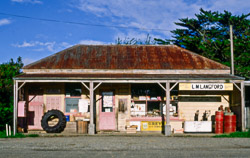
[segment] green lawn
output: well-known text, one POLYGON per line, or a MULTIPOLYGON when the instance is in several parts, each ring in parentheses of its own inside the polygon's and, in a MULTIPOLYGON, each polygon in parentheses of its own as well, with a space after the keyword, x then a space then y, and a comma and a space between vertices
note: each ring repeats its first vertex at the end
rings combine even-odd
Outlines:
POLYGON ((247 132, 236 132, 228 134, 223 134, 214 136, 214 137, 219 138, 225 137, 238 138, 250 138, 250 130, 247 132))
POLYGON ((39 137, 39 135, 37 134, 31 134, 25 135, 21 133, 16 133, 15 137, 14 135, 13 137, 13 132, 11 136, 6 136, 6 131, 0 131, 0 138, 18 138, 33 137, 39 137))

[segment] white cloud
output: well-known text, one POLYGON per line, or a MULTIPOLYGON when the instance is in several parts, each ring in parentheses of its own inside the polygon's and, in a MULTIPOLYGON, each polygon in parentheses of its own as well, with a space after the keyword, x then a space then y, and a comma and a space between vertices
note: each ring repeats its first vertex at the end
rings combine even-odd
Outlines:
MULTIPOLYGON (((169 1, 163 0, 154 1, 156 0, 139 0, 135 1, 133 0, 128 0, 124 1, 122 0, 111 0, 107 1, 99 0, 92 1, 90 0, 79 0, 79 3, 75 6, 79 9, 84 12, 90 13, 103 18, 109 18, 113 25, 115 24, 120 26, 129 27, 133 27, 151 29, 163 29, 168 31, 156 31, 162 33, 166 35, 170 35, 168 30, 172 30, 177 27, 174 24, 175 21, 178 21, 178 18, 183 18, 192 15, 198 11, 200 7, 196 4, 188 4, 182 0, 169 1)), ((150 33, 150 34, 156 30, 144 30, 144 32, 150 33)))
POLYGON ((106 43, 101 41, 89 40, 82 40, 78 42, 80 43, 78 44, 92 45, 104 45, 108 43, 106 43))
POLYGON ((11 23, 11 21, 7 19, 0 19, 0 26, 5 25, 7 25, 11 23))
POLYGON ((15 47, 22 48, 28 47, 32 47, 36 45, 34 42, 31 42, 29 43, 25 41, 21 44, 11 44, 15 47))
POLYGON ((52 52, 57 52, 64 49, 69 47, 72 46, 72 45, 66 42, 62 42, 58 43, 54 41, 52 42, 47 42, 33 41, 27 42, 25 41, 20 44, 16 43, 18 44, 12 44, 12 46, 19 48, 34 48, 31 50, 36 51, 47 51, 45 50, 52 52))
POLYGON ((250 1, 248 0, 227 0, 225 3, 225 0, 218 0, 214 1, 210 0, 208 4, 209 5, 203 8, 205 8, 213 11, 217 11, 224 12, 222 11, 226 10, 233 13, 234 14, 241 15, 243 13, 248 14, 246 13, 250 13, 249 12, 250 1))
MULTIPOLYGON (((249 7, 249 0, 227 0, 225 3, 225 0, 205 0, 207 1, 201 0, 161 0, 125 0, 127 1, 121 0, 78 0, 73 6, 84 12, 89 14, 93 14, 98 17, 103 18, 107 18, 105 25, 117 25, 127 27, 132 27, 152 29, 163 29, 167 31, 157 30, 137 30, 133 29, 129 30, 121 30, 117 33, 122 32, 129 32, 132 30, 139 32, 149 33, 151 35, 157 33, 168 37, 172 36, 169 30, 174 30, 177 26, 173 23, 178 21, 178 19, 187 17, 192 18, 195 16, 195 13, 199 13, 199 9, 203 8, 207 10, 218 11, 223 12, 221 11, 227 10, 235 14, 248 13, 249 7)), ((98 23, 98 21, 95 22, 98 23)))
POLYGON ((12 2, 23 3, 27 3, 38 4, 42 4, 43 2, 39 0, 11 0, 12 2))

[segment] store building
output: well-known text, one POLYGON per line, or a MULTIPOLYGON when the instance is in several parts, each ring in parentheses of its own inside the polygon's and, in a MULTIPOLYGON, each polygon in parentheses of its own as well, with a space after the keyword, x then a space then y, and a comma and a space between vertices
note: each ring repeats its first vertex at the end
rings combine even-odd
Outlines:
POLYGON ((68 115, 73 119, 69 121, 82 120, 89 121, 88 130, 89 135, 104 131, 113 131, 128 132, 135 127, 138 132, 164 132, 166 136, 174 132, 212 132, 215 112, 222 104, 223 108, 227 107, 237 115, 237 130, 245 130, 244 79, 230 74, 230 68, 217 62, 211 60, 197 54, 174 45, 161 46, 131 45, 77 45, 30 64, 23 67, 23 74, 14 78, 14 132, 19 128, 26 130, 42 130, 41 123, 42 116, 49 110, 53 109, 57 109, 68 115), (202 127, 198 129, 189 128, 193 125, 202 127))

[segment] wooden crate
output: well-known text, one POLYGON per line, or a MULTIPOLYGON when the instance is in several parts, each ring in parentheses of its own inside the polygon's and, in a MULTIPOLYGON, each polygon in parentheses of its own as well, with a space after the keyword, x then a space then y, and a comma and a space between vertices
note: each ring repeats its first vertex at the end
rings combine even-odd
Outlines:
POLYGON ((88 132, 88 122, 86 121, 79 121, 81 120, 77 121, 77 132, 83 134, 87 134, 88 132))

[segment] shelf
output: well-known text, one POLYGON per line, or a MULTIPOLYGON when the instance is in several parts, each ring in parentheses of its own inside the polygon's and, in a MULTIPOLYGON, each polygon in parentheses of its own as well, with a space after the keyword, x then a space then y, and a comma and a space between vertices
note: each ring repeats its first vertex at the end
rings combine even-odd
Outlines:
MULTIPOLYGON (((166 100, 132 100, 135 102, 147 102, 145 101, 150 102, 166 102, 166 100)), ((169 100, 172 102, 178 102, 178 100, 169 100)))
POLYGON ((164 102, 161 100, 132 100, 135 102, 147 102, 145 101, 150 102, 164 102))
MULTIPOLYGON (((133 116, 129 119, 126 120, 133 121, 162 121, 162 117, 161 116, 151 117, 143 116, 133 117, 133 116)), ((179 117, 176 117, 170 116, 170 121, 179 121, 183 122, 184 120, 183 119, 179 119, 179 117)), ((165 121, 165 116, 164 119, 165 121)))

